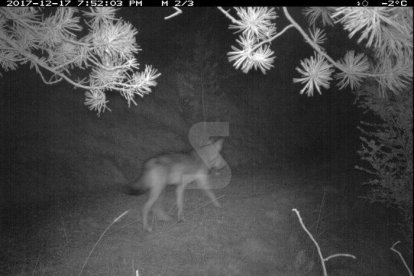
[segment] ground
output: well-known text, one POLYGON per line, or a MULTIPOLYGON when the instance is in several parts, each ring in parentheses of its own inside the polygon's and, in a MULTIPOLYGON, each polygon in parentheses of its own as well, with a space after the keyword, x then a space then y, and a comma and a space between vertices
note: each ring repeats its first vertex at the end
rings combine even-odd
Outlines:
MULTIPOLYGON (((398 257, 388 249, 394 241, 392 221, 387 214, 371 216, 375 207, 347 197, 347 188, 358 176, 353 172, 335 173, 335 179, 320 169, 287 169, 280 166, 269 168, 241 169, 234 171, 231 182, 226 188, 215 191, 223 208, 215 208, 201 190, 187 190, 185 194, 184 222, 151 220, 155 229, 151 233, 143 232, 140 211, 147 197, 127 195, 120 190, 109 190, 62 199, 45 205, 12 207, 2 213, 1 260, 0 275, 287 275, 322 275, 321 265, 315 247, 300 225, 291 208, 298 208, 305 224, 319 243, 325 256, 337 253, 348 253, 356 256, 356 260, 349 258, 334 258, 327 263, 328 275, 406 275, 398 257), (113 224, 114 219, 125 211, 129 212, 113 224)), ((173 189, 167 189, 165 205, 172 216, 176 217, 175 194, 173 189)))

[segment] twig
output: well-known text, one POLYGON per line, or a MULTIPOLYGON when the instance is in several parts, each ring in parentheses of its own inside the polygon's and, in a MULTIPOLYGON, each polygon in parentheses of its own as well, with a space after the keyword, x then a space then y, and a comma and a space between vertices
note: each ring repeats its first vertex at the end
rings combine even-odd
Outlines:
POLYGON ((216 7, 228 18, 231 20, 229 21, 233 21, 231 22, 237 25, 240 25, 240 21, 236 20, 233 16, 230 15, 228 11, 224 10, 221 6, 216 7))
POLYGON ((401 252, 396 249, 395 248, 396 245, 400 243, 400 241, 398 241, 394 243, 390 249, 391 250, 397 254, 398 254, 398 255, 402 261, 409 275, 411 276, 413 275, 412 272, 409 267, 405 260, 405 259, 402 254, 401 252))
POLYGON ((337 254, 333 254, 329 256, 324 259, 325 262, 336 257, 349 257, 355 259, 357 258, 353 255, 345 253, 339 253, 337 254))
MULTIPOLYGON (((286 26, 283 30, 279 32, 275 35, 274 36, 259 43, 253 48, 249 51, 253 52, 255 51, 264 44, 269 43, 274 40, 280 36, 289 29, 295 27, 293 24, 289 24, 291 25, 286 26)), ((229 12, 220 7, 221 6, 217 7, 231 22, 237 25, 241 25, 241 22, 237 20, 232 16, 231 16, 229 12)))
POLYGON ((69 244, 68 236, 67 234, 65 225, 64 220, 62 216, 62 214, 60 217, 63 228, 62 226, 63 230, 63 232, 66 242, 66 244, 69 244))
POLYGON ((105 234, 113 224, 117 222, 121 218, 129 212, 131 210, 124 211, 121 215, 114 219, 112 223, 106 228, 100 236, 96 243, 94 245, 89 253, 89 254, 86 259, 81 269, 81 270, 78 275, 80 276, 82 273, 86 265, 87 264, 90 257, 97 245, 105 234))
MULTIPOLYGON (((170 226, 166 228, 166 230, 155 233, 151 238, 153 238, 158 235, 162 233, 163 234, 164 234, 173 229, 173 227, 179 223, 177 220, 175 223, 170 226)), ((194 209, 186 215, 192 214, 205 207, 213 203, 214 201, 209 200, 207 203, 203 204, 200 206, 194 209)), ((226 195, 222 195, 218 197, 217 196, 216 201, 224 197, 226 195)))
POLYGON ((216 198, 217 199, 213 201, 211 200, 204 204, 203 204, 200 206, 194 209, 190 212, 187 214, 192 214, 197 212, 199 210, 211 204, 216 201, 217 201, 225 196, 226 195, 222 195, 220 196, 219 196, 216 198))
POLYGON ((319 211, 316 227, 316 233, 318 233, 319 227, 319 223, 321 219, 322 209, 324 205, 325 201, 326 190, 324 186, 324 188, 323 195, 319 209, 319 211))
POLYGON ((355 259, 357 258, 354 255, 342 253, 334 254, 324 258, 319 245, 310 232, 306 227, 304 224, 299 212, 295 207, 292 211, 295 212, 301 225, 304 230, 308 235, 315 245, 316 247, 320 258, 324 276, 328 276, 325 263, 326 262, 331 259, 337 257, 349 257, 355 259))
POLYGON ((173 7, 176 11, 172 14, 166 17, 164 17, 164 20, 167 20, 178 15, 182 13, 182 10, 176 7, 173 7))
POLYGON ((41 254, 42 248, 38 253, 37 259, 35 265, 35 266, 32 272, 32 275, 35 275, 35 271, 36 272, 40 257, 40 252, 41 254))
POLYGON ((269 43, 274 40, 280 36, 289 29, 295 27, 293 26, 295 25, 291 24, 287 26, 281 31, 272 37, 268 39, 263 41, 258 44, 253 48, 252 49, 251 51, 255 51, 256 50, 261 46, 266 43, 269 43))
POLYGON ((321 49, 319 45, 318 45, 314 42, 313 41, 300 26, 291 16, 288 11, 286 7, 283 7, 283 10, 284 14, 288 20, 298 31, 304 38, 306 42, 310 44, 317 52, 328 60, 331 64, 337 68, 342 71, 345 71, 343 66, 339 63, 335 61, 326 53, 321 49))

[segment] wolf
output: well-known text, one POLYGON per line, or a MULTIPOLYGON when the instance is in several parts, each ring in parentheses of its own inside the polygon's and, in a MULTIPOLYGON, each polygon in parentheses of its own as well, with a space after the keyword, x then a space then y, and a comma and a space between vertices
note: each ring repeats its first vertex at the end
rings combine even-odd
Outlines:
POLYGON ((155 213, 158 218, 162 220, 169 220, 170 218, 163 210, 161 206, 161 197, 167 185, 176 185, 176 196, 178 213, 177 215, 178 221, 183 221, 183 201, 184 191, 189 183, 194 183, 200 188, 204 190, 207 195, 216 207, 222 207, 211 189, 209 179, 210 172, 213 170, 219 170, 223 168, 227 165, 220 153, 223 145, 223 138, 214 142, 210 141, 207 145, 202 146, 188 153, 173 153, 161 155, 150 159, 144 163, 142 174, 140 178, 129 185, 129 193, 138 195, 149 191, 149 197, 142 209, 143 227, 145 231, 151 232, 152 230, 148 223, 148 217, 151 210, 155 213))

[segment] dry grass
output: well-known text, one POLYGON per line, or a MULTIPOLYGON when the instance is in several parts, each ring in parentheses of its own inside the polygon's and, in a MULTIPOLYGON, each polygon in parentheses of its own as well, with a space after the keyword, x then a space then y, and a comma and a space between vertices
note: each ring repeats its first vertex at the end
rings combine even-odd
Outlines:
MULTIPOLYGON (((223 190, 216 191, 224 208, 214 208, 201 191, 187 189, 185 197, 184 223, 153 221, 154 233, 147 233, 142 230, 140 210, 146 197, 135 197, 108 191, 98 194, 85 194, 75 198, 69 198, 47 206, 32 206, 28 209, 13 209, 3 213, 2 244, 0 275, 77 275, 85 264, 81 275, 134 275, 137 270, 143 275, 323 275, 314 246, 298 223, 297 218, 290 210, 294 207, 300 209, 305 222, 317 239, 327 256, 339 252, 349 252, 357 256, 357 260, 337 258, 331 260, 326 264, 330 275, 404 275, 404 268, 390 252, 388 244, 393 240, 392 229, 379 227, 373 224, 390 224, 392 220, 384 221, 384 215, 378 215, 378 220, 372 219, 372 210, 363 215, 364 209, 338 208, 335 203, 341 202, 342 195, 334 192, 327 192, 324 208, 320 208, 321 200, 326 187, 323 181, 285 171, 271 170, 234 172, 231 184, 223 190), (133 209, 108 229, 114 218, 127 209, 133 209), (371 217, 370 221, 361 220, 363 216, 371 217)), ((166 204, 171 215, 175 215, 175 192, 169 188, 166 195, 166 204)))

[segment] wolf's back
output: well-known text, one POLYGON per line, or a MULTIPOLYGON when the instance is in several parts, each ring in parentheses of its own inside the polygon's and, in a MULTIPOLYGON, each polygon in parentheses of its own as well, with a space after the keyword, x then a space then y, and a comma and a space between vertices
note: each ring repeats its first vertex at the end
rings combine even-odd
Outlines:
POLYGON ((148 174, 152 169, 160 164, 160 162, 159 157, 157 158, 152 158, 148 160, 144 163, 141 175, 137 177, 133 180, 131 181, 127 184, 125 186, 126 193, 130 194, 131 195, 141 195, 146 193, 150 190, 150 186, 147 179, 146 179, 148 174))
POLYGON ((130 182, 126 186, 126 193, 133 195, 141 195, 149 191, 154 186, 160 185, 164 186, 168 184, 179 184, 184 174, 188 174, 191 175, 196 173, 201 169, 206 169, 203 162, 194 151, 190 153, 176 153, 164 154, 150 159, 144 163, 141 176, 138 177, 130 182))

